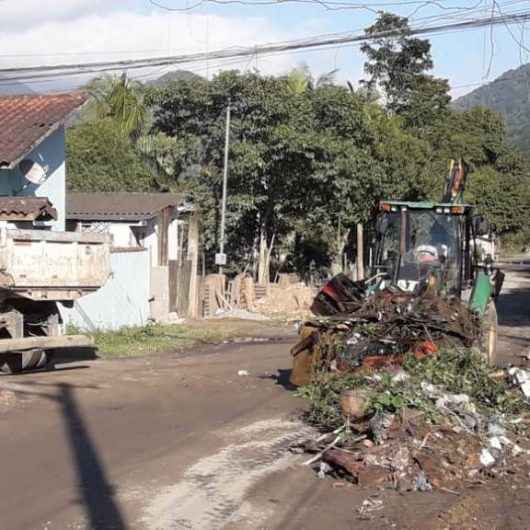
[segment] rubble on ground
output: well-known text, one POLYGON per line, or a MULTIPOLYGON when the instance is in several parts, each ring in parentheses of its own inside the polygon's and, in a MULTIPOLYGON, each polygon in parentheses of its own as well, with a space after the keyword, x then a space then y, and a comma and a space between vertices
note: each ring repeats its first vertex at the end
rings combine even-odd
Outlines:
POLYGON ((269 320, 271 318, 265 315, 244 309, 235 308, 227 309, 220 308, 216 312, 213 318, 226 318, 242 320, 254 320, 258 321, 269 320))
POLYGON ((314 292, 312 288, 301 282, 290 284, 288 285, 272 284, 268 287, 267 294, 262 298, 255 302, 255 308, 258 312, 273 316, 295 315, 299 317, 306 317, 311 315, 310 308, 314 298, 314 292))
POLYGON ((439 296, 428 292, 411 294, 395 289, 387 289, 368 297, 364 296, 365 285, 339 279, 338 288, 330 290, 331 295, 318 295, 312 308, 326 315, 306 323, 301 330, 301 341, 293 347, 294 363, 292 382, 301 385, 297 393, 311 402, 305 420, 325 433, 317 439, 301 440, 292 446, 292 451, 308 453, 307 465, 313 467, 319 476, 348 481, 357 485, 396 489, 400 492, 441 490, 458 496, 464 489, 492 477, 512 472, 517 466, 530 465, 528 387, 530 383, 530 373, 522 368, 492 369, 478 349, 482 332, 480 321, 459 299, 439 296))
POLYGON ((305 419, 327 433, 317 440, 301 440, 295 447, 313 455, 309 463, 322 475, 321 461, 326 464, 325 474, 337 479, 344 479, 361 486, 391 487, 401 491, 430 491, 434 489, 457 492, 488 477, 510 472, 511 467, 530 462, 530 447, 527 430, 530 417, 519 388, 513 385, 507 372, 492 379, 478 352, 467 350, 459 360, 448 352, 429 359, 416 360, 413 356, 406 360, 403 369, 388 368, 360 374, 323 372, 316 375, 311 385, 302 388, 299 393, 311 400, 311 408, 305 419))
POLYGON ((524 396, 526 402, 530 404, 530 373, 527 371, 516 367, 512 367, 507 371, 512 381, 515 385, 519 386, 524 396))
POLYGON ((207 318, 236 318, 258 320, 272 318, 300 319, 311 317, 310 309, 314 296, 314 289, 301 282, 297 274, 279 274, 276 283, 257 284, 249 273, 240 273, 226 284, 226 277, 221 274, 210 274, 203 279, 201 289, 201 303, 203 316, 207 318))

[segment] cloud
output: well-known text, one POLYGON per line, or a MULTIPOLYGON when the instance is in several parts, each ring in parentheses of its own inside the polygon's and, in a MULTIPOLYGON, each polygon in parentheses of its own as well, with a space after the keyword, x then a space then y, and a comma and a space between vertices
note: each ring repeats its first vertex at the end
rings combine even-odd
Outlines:
MULTIPOLYGON (((59 18, 0 35, 0 67, 6 68, 10 67, 58 64, 74 64, 99 61, 193 53, 232 47, 249 46, 264 42, 281 41, 305 35, 306 31, 302 25, 296 33, 278 29, 270 19, 263 17, 233 17, 192 13, 188 14, 146 13, 118 11, 111 11, 104 14, 99 13, 77 16, 71 19, 59 18)), ((274 57, 246 57, 225 65, 213 60, 178 67, 202 73, 217 71, 221 66, 241 69, 257 67, 266 73, 282 73, 302 60, 299 55, 282 55, 274 57)), ((88 3, 84 0, 73 0, 78 10, 88 3)), ((132 75, 145 76, 145 72, 133 70, 132 75)), ((60 5, 67 0, 59 0, 60 5)))
POLYGON ((116 2, 100 0, 4 0, 0 2, 0 17, 3 32, 15 32, 27 27, 40 24, 44 21, 55 20, 68 20, 86 14, 95 12, 100 8, 104 6, 107 8, 112 6, 116 2))

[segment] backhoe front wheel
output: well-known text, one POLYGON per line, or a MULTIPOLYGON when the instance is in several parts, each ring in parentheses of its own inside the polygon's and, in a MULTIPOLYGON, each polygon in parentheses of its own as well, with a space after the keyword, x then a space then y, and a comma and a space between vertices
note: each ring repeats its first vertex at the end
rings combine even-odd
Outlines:
POLYGON ((489 304, 483 317, 482 328, 482 334, 480 348, 487 360, 490 366, 495 366, 497 363, 497 350, 498 328, 498 319, 496 307, 493 299, 489 304))

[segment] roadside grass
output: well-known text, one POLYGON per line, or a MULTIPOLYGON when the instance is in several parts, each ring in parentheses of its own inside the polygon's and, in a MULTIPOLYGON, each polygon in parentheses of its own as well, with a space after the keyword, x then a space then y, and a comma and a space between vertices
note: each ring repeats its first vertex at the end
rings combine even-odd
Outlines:
MULTIPOLYGON (((182 324, 171 324, 165 325, 155 324, 139 327, 127 327, 117 331, 99 331, 86 333, 94 339, 98 356, 105 359, 143 356, 158 353, 183 351, 204 344, 213 344, 238 338, 261 337, 274 336, 285 332, 285 324, 278 321, 264 321, 214 320, 204 320, 202 321, 193 321, 182 324)), ((81 333, 77 329, 70 327, 66 332, 70 334, 81 333)))

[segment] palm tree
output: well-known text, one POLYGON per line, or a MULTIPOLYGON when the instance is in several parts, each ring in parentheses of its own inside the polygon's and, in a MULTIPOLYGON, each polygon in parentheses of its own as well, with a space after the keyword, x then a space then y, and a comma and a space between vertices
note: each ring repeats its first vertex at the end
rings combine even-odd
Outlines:
POLYGON ((316 82, 315 87, 318 88, 320 87, 333 85, 335 82, 335 77, 338 71, 338 69, 334 69, 330 71, 319 76, 316 82))
POLYGON ((339 69, 335 69, 329 72, 323 74, 314 82, 313 78, 307 65, 302 65, 292 69, 287 76, 287 85, 291 93, 297 95, 303 94, 306 90, 311 90, 327 86, 333 85, 335 81, 335 76, 339 69))
POLYGON ((309 69, 307 65, 303 65, 298 67, 291 70, 287 76, 287 84, 289 91, 293 94, 298 95, 303 94, 306 90, 310 88, 312 82, 311 75, 309 69))
POLYGON ((143 91, 143 87, 141 83, 128 79, 127 74, 124 73, 120 76, 106 76, 96 79, 88 86, 88 90, 95 99, 96 103, 96 111, 99 117, 109 117, 115 120, 118 124, 123 133, 135 140, 139 137, 147 119, 148 112, 144 102, 143 91))

